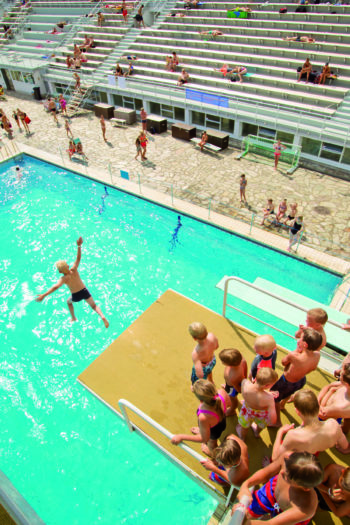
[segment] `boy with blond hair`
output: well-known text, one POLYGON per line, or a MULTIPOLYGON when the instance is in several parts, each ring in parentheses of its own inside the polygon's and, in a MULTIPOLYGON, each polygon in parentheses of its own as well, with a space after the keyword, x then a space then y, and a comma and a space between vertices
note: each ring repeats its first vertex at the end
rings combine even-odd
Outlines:
POLYGON ((307 328, 312 328, 321 334, 322 338, 322 342, 318 350, 320 350, 325 346, 327 342, 324 327, 328 320, 328 314, 324 309, 320 308, 314 308, 309 310, 308 310, 306 318, 306 325, 300 324, 299 328, 295 334, 295 336, 298 340, 300 338, 303 331, 307 328))
POLYGON ((247 363, 238 349, 229 348, 223 350, 218 354, 221 361, 225 366, 224 372, 225 386, 224 385, 225 390, 229 395, 231 399, 231 408, 226 413, 227 416, 234 415, 238 404, 237 397, 241 390, 241 384, 242 380, 247 378, 247 363))
POLYGON ((249 376, 250 381, 255 379, 257 372, 261 368, 266 367, 270 368, 275 369, 276 360, 277 356, 276 343, 273 337, 268 334, 258 336, 255 340, 254 345, 254 349, 257 355, 256 355, 251 366, 251 370, 249 376))
POLYGON ((319 403, 315 393, 310 390, 300 390, 294 396, 294 404, 297 415, 302 419, 302 425, 294 429, 294 424, 282 426, 279 430, 273 447, 272 458, 273 461, 288 451, 304 451, 313 454, 317 454, 337 445, 343 448, 347 447, 348 442, 340 426, 335 419, 331 418, 326 421, 320 421, 318 417, 319 413, 319 403))
POLYGON ((214 355, 215 350, 217 349, 219 345, 217 337, 213 333, 209 333, 204 325, 199 322, 194 322, 189 325, 189 332, 192 337, 197 343, 192 353, 193 366, 192 370, 191 379, 192 386, 198 379, 207 379, 213 383, 212 371, 216 363, 216 359, 214 355))
POLYGON ((284 373, 270 390, 279 393, 275 400, 276 404, 277 419, 276 426, 281 426, 280 415, 281 406, 280 403, 291 396, 306 385, 306 375, 317 368, 320 358, 320 354, 319 349, 322 344, 322 336, 319 332, 312 328, 304 328, 298 341, 296 350, 287 354, 282 360, 282 364, 284 367, 284 373))
POLYGON ((257 373, 256 379, 254 383, 247 379, 242 380, 242 395, 244 400, 238 418, 238 423, 236 430, 239 437, 244 441, 247 435, 249 427, 252 427, 255 437, 259 437, 260 432, 269 424, 274 425, 276 422, 276 411, 274 397, 270 392, 265 392, 275 384, 278 377, 277 372, 269 368, 261 368, 257 373))
MULTIPOLYGON (((279 525, 305 525, 309 523, 315 514, 318 506, 318 499, 314 488, 322 482, 324 475, 323 468, 315 456, 306 452, 294 452, 289 455, 281 456, 275 461, 266 467, 256 472, 243 483, 237 497, 240 502, 244 499, 248 499, 249 503, 246 513, 249 525, 258 525, 262 522, 257 519, 269 513, 272 518, 268 523, 275 523, 279 525), (249 489, 260 484, 265 484, 252 494, 249 489)), ((239 503, 233 507, 232 512, 244 504, 239 503)))

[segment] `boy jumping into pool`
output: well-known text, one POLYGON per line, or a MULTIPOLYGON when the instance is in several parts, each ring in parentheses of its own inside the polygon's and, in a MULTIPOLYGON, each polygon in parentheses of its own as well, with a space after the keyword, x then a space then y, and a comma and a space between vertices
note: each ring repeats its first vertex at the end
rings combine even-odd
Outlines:
POLYGON ((67 301, 68 306, 71 316, 71 322, 77 321, 74 311, 73 303, 85 300, 91 307, 101 318, 106 328, 109 328, 109 323, 100 309, 94 301, 91 295, 83 283, 78 272, 78 268, 81 258, 81 246, 83 242, 82 236, 76 242, 78 247, 76 261, 70 269, 66 261, 61 260, 56 263, 56 266, 59 272, 63 275, 56 284, 51 287, 46 293, 38 295, 36 299, 37 302, 41 302, 44 298, 55 291, 63 285, 66 284, 72 293, 71 297, 67 301))

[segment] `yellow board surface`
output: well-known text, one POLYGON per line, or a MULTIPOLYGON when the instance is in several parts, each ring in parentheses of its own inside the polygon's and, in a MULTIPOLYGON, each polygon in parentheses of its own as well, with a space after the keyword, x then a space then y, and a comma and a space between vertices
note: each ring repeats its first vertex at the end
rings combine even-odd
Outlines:
MULTIPOLYGON (((190 433, 191 427, 197 424, 196 412, 198 401, 192 392, 190 378, 192 365, 191 352, 194 346, 194 342, 188 332, 188 325, 195 320, 205 324, 208 330, 219 338, 219 349, 216 353, 225 348, 232 347, 239 349, 246 359, 249 367, 255 356, 253 348, 255 334, 239 326, 197 303, 169 289, 135 321, 78 377, 79 381, 115 410, 119 411, 118 400, 122 398, 126 399, 173 433, 190 433)), ((135 424, 154 438, 203 478, 208 479, 208 472, 194 459, 170 442, 151 427, 130 412, 130 418, 135 424)), ((261 435, 261 439, 256 439, 250 432, 247 439, 252 473, 261 467, 261 461, 264 455, 271 455, 272 445, 276 435, 276 429, 265 429, 261 435)), ((317 370, 308 376, 307 387, 318 392, 324 386, 335 379, 323 370, 317 370)), ((320 459, 323 465, 332 462, 347 464, 348 457, 340 454, 334 449, 320 455, 320 459)), ((282 416, 282 423, 300 422, 296 415, 293 405, 289 404, 282 416)), ((329 524, 341 522, 326 512, 319 512, 315 518, 315 523, 329 524)), ((223 384, 223 366, 217 356, 217 364, 214 369, 213 374, 216 385, 223 384)), ((238 417, 229 417, 227 421, 227 428, 222 437, 235 431, 238 417)), ((282 372, 281 361, 286 351, 279 348, 276 369, 280 376, 282 372)), ((192 447, 201 453, 200 445, 188 443, 192 447)), ((350 523, 346 518, 342 523, 350 523)), ((215 485, 218 490, 222 489, 215 485)))

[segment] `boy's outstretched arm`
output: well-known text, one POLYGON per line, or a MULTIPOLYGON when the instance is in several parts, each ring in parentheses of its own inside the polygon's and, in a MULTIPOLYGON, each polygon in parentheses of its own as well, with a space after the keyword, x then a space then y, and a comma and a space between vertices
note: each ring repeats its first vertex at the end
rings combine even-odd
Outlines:
POLYGON ((59 288, 64 284, 64 277, 60 278, 58 282, 54 285, 46 292, 43 294, 38 295, 35 300, 37 301, 35 302, 40 302, 47 296, 55 291, 59 288))
POLYGON ((203 366, 198 356, 198 354, 195 349, 192 353, 192 358, 195 370, 196 375, 198 379, 202 379, 204 377, 203 366))
POLYGON ((77 245, 78 245, 76 261, 74 263, 72 267, 72 269, 77 270, 81 260, 81 246, 83 243, 83 238, 81 237, 79 237, 77 241, 77 245))

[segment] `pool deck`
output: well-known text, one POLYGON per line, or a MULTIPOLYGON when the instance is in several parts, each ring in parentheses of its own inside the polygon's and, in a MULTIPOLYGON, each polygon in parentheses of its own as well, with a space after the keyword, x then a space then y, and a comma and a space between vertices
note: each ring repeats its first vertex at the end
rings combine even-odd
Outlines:
MULTIPOLYGON (((241 351, 250 366, 255 354, 253 348, 255 334, 176 292, 168 290, 119 336, 78 378, 81 383, 111 408, 119 413, 118 400, 122 398, 132 403, 172 433, 189 433, 192 426, 196 424, 195 414, 198 403, 190 388, 191 356, 193 341, 187 330, 187 326, 195 320, 199 320, 218 336, 220 350, 226 347, 236 347, 241 351)), ((207 482, 209 473, 193 458, 170 442, 137 416, 130 413, 131 420, 207 482)), ((271 455, 272 445, 276 435, 276 429, 265 429, 258 440, 250 432, 247 439, 252 471, 259 470, 264 455, 271 455)), ((319 369, 308 376, 307 386, 317 392, 326 384, 332 382, 334 378, 330 374, 319 369)), ((348 457, 333 449, 320 454, 320 460, 323 465, 333 461, 347 465, 348 457)), ((328 513, 319 511, 312 523, 324 525, 350 523, 347 518, 341 522, 328 513)), ((282 413, 282 423, 297 423, 298 419, 293 406, 288 404, 288 410, 282 413)), ((223 367, 219 359, 213 373, 216 384, 220 385, 223 381, 223 367)), ((227 428, 223 436, 235 432, 237 416, 227 418, 227 428)), ((282 369, 280 362, 287 351, 279 348, 276 368, 280 376, 282 369)), ((200 445, 187 442, 191 447, 201 453, 200 445)), ((215 490, 222 491, 221 487, 215 485, 215 490)))

